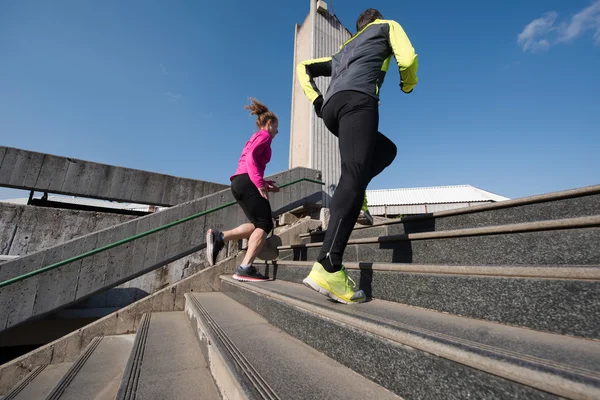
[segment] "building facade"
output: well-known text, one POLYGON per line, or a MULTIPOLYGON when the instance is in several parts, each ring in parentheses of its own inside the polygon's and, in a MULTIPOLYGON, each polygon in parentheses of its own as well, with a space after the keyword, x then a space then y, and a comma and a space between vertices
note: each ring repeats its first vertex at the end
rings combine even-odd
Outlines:
MULTIPOLYGON (((341 163, 337 138, 329 132, 321 119, 317 117, 310 102, 305 96, 301 87, 297 80, 295 69, 298 63, 305 60, 330 56, 336 53, 344 42, 352 35, 329 9, 324 1, 310 0, 310 8, 309 13, 301 25, 296 24, 295 31, 294 62, 293 77, 291 123, 290 151, 289 168, 302 167, 313 168, 322 171, 322 178, 325 183, 323 190, 323 205, 327 208, 341 173, 341 163)), ((330 82, 330 77, 319 77, 315 81, 324 94, 330 82)))

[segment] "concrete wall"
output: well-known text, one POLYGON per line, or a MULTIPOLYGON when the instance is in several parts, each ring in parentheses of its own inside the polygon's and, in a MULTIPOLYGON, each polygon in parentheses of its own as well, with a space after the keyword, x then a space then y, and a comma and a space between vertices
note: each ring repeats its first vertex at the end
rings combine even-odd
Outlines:
MULTIPOLYGON (((199 251, 205 247, 205 231, 210 227, 229 229, 247 221, 241 209, 235 205, 122 245, 103 252, 13 284, 0 289, 0 330, 4 330, 35 317, 39 317, 82 300, 199 251)), ((203 211, 234 201, 231 191, 227 189, 223 191, 103 230, 95 232, 0 265, 0 282, 118 241, 203 211)), ((321 185, 304 181, 285 188, 271 196, 271 205, 275 216, 303 205, 320 201, 321 185)), ((268 177, 281 184, 304 178, 317 179, 321 176, 318 171, 298 168, 268 177)))
POLYGON ((0 186, 22 189, 125 202, 129 202, 165 206, 171 206, 205 196, 228 187, 227 185, 184 178, 92 162, 0 146, 0 186))
POLYGON ((69 210, 0 203, 0 254, 19 256, 30 254, 73 239, 77 237, 107 228, 134 219, 133 216, 105 213, 69 210))

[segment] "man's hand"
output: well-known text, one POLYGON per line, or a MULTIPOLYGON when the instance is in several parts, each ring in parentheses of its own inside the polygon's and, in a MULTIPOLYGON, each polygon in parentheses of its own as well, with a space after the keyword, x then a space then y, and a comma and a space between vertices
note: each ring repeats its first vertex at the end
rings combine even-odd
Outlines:
POLYGON ((280 188, 272 181, 268 181, 267 184, 267 188, 269 192, 275 192, 275 193, 280 191, 280 188))
POLYGON ((267 186, 263 186, 265 187, 258 188, 258 190, 261 196, 266 199, 269 200, 268 189, 268 187, 267 186))
POLYGON ((320 118, 322 118, 322 111, 323 101, 323 97, 321 94, 313 103, 316 115, 320 118))
POLYGON ((400 88, 403 93, 408 94, 412 93, 413 89, 411 89, 411 90, 407 92, 403 90, 404 85, 402 81, 400 83, 400 88))

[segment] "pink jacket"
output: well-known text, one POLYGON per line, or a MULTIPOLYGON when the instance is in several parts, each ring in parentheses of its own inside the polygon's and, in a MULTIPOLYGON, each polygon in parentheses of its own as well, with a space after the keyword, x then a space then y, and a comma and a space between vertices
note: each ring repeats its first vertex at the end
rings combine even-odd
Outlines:
POLYGON ((266 182, 264 179, 264 173, 267 163, 270 161, 272 152, 270 147, 272 139, 268 131, 263 129, 255 133, 248 141, 245 145, 238 163, 237 169, 235 173, 232 177, 246 173, 248 174, 252 182, 259 188, 266 186, 266 182))

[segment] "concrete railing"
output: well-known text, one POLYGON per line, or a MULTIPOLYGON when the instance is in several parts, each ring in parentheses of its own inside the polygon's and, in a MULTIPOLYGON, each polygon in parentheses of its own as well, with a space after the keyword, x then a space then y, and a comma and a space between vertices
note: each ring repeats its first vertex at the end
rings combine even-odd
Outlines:
MULTIPOLYGON (((95 232, 0 265, 0 281, 17 280, 0 288, 0 330, 4 330, 33 318, 38 317, 82 300, 94 294, 118 285, 204 248, 205 244, 204 234, 208 228, 229 229, 247 221, 242 211, 236 204, 145 236, 141 234, 187 217, 234 201, 230 189, 226 190, 103 230, 95 232), (105 251, 67 263, 23 279, 16 278, 40 269, 103 247, 108 247, 105 251), (142 236, 134 241, 123 241, 135 235, 142 236), (120 241, 124 243, 114 247, 109 246, 120 241)), ((298 182, 271 195, 271 203, 274 216, 306 204, 318 203, 321 198, 321 185, 310 180, 321 178, 318 171, 302 168, 297 168, 269 177, 279 183, 298 182)))
POLYGON ((129 202, 162 206, 170 206, 206 196, 226 188, 228 185, 184 178, 81 160, 8 147, 0 146, 0 186, 21 189, 124 202, 129 202))

